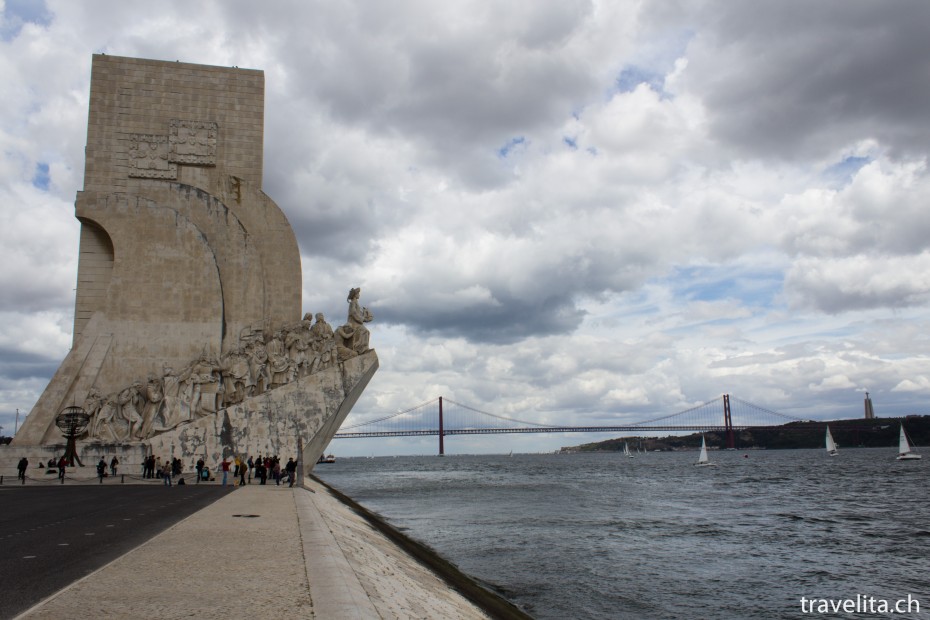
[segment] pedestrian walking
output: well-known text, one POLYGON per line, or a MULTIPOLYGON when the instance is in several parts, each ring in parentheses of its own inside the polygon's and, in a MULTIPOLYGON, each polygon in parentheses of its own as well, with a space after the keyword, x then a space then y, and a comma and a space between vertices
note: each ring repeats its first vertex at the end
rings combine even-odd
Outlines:
POLYGON ((225 456, 221 465, 223 474, 222 486, 227 486, 227 478, 229 473, 230 467, 230 463, 225 456))
POLYGON ((203 472, 205 464, 203 459, 201 458, 197 460, 196 465, 197 479, 196 484, 200 482, 203 476, 203 472))
POLYGON ((247 469, 246 462, 243 460, 241 463, 239 471, 239 486, 244 486, 246 483, 246 479, 247 469))
POLYGON ((250 484, 252 477, 252 473, 254 466, 254 462, 252 457, 250 456, 248 459, 247 463, 248 467, 248 481, 250 484))
POLYGON ((172 472, 170 463, 167 459, 162 467, 161 473, 163 477, 163 481, 165 486, 172 486, 172 472))
POLYGON ((285 467, 287 474, 289 485, 289 487, 293 487, 295 480, 295 475, 297 464, 291 456, 288 462, 285 467))
POLYGON ((107 464, 102 455, 96 467, 99 481, 102 485, 103 479, 106 475, 107 464))
POLYGON ((25 476, 28 466, 28 458, 24 457, 20 459, 17 467, 18 471, 18 480, 25 482, 25 476))
POLYGON ((67 462, 63 455, 58 462, 58 474, 59 480, 63 480, 65 477, 67 462))
POLYGON ((119 461, 115 455, 114 455, 110 462, 110 466, 111 474, 112 476, 116 476, 119 463, 119 461))

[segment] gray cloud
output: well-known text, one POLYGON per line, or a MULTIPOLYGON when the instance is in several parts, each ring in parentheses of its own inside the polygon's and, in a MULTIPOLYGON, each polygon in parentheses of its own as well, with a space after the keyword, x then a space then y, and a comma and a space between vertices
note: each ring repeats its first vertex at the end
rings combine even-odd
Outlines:
POLYGON ((749 156, 767 158, 823 157, 838 147, 863 138, 877 138, 899 154, 924 154, 930 132, 921 121, 930 102, 930 42, 924 34, 930 15, 930 4, 913 1, 884 4, 836 1, 815 3, 789 2, 709 3, 701 8, 697 35, 688 50, 688 68, 682 75, 681 87, 700 96, 710 111, 709 119, 714 136, 749 156))

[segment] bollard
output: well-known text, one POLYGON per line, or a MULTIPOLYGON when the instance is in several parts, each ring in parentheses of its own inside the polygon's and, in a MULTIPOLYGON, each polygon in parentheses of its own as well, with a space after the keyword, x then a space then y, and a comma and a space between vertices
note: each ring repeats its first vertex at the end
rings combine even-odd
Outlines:
POLYGON ((125 474, 121 474, 121 483, 122 485, 125 481, 125 474))

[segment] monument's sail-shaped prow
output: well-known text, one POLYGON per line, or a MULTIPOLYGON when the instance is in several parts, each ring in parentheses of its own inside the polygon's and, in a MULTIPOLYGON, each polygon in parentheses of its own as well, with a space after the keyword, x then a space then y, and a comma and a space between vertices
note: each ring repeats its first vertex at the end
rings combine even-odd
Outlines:
POLYGON ((72 350, 16 435, 14 445, 41 445, 62 441, 54 420, 63 407, 77 403, 94 416, 88 439, 116 443, 146 442, 206 417, 291 383, 290 393, 310 375, 336 371, 352 356, 366 357, 373 371, 378 366, 373 351, 359 343, 324 333, 311 336, 311 321, 301 320, 301 264, 296 238, 283 212, 261 190, 263 165, 264 75, 262 71, 97 55, 93 56, 84 184, 76 199, 76 217, 82 223, 72 350))

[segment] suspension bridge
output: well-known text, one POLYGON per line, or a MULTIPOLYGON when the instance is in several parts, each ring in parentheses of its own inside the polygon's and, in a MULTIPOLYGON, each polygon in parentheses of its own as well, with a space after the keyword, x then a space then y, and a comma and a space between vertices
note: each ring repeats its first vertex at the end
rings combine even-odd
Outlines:
POLYGON ((484 411, 441 397, 396 413, 368 421, 342 427, 333 437, 339 439, 414 436, 438 436, 439 455, 444 455, 444 440, 445 436, 520 433, 606 433, 629 432, 643 433, 654 432, 723 432, 729 448, 735 448, 735 435, 739 431, 751 428, 769 428, 803 420, 761 407, 726 394, 712 400, 679 412, 630 424, 572 426, 550 425, 517 419, 484 411))

